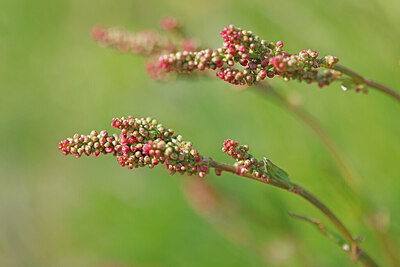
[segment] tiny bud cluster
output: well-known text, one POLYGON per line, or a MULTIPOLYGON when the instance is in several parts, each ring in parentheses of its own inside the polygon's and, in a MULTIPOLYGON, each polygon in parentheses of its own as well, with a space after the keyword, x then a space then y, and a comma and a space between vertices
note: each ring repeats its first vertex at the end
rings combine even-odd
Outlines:
POLYGON ((268 178, 269 174, 265 170, 263 162, 259 161, 255 158, 249 153, 248 154, 249 146, 247 145, 240 145, 237 141, 230 139, 226 139, 223 143, 222 151, 225 152, 234 159, 236 160, 235 166, 237 167, 236 175, 250 174, 256 177, 261 178, 267 182, 270 180, 268 178))
POLYGON ((308 82, 317 82, 320 87, 328 84, 337 78, 341 73, 333 70, 319 74, 317 69, 321 67, 331 69, 338 61, 337 57, 329 56, 318 58, 318 52, 310 50, 304 50, 298 54, 289 54, 283 50, 283 42, 281 41, 274 43, 263 40, 258 36, 249 31, 243 30, 231 25, 224 28, 221 32, 224 41, 222 47, 215 50, 209 49, 201 50, 196 52, 190 51, 183 51, 164 55, 159 58, 159 67, 164 69, 168 72, 173 71, 180 73, 190 73, 196 70, 203 70, 208 69, 217 70, 216 75, 221 79, 232 84, 239 85, 250 85, 255 84, 263 80, 267 77, 271 78, 275 76, 282 77, 287 81, 291 79, 304 80, 308 82), (233 67, 239 65, 240 69, 233 67))
POLYGON ((135 33, 115 28, 111 28, 107 29, 102 27, 94 27, 91 33, 92 37, 102 46, 111 47, 119 51, 124 52, 130 51, 134 54, 140 55, 146 57, 145 68, 148 75, 152 78, 158 80, 168 80, 172 78, 172 75, 167 73, 158 66, 158 57, 163 54, 168 53, 175 53, 180 50, 191 51, 195 51, 198 49, 198 45, 196 41, 183 35, 180 31, 179 23, 175 18, 169 17, 165 17, 160 20, 160 27, 167 33, 162 34, 154 30, 147 30, 135 33))
POLYGON ((114 28, 107 29, 99 27, 94 27, 92 30, 92 37, 102 45, 112 47, 120 51, 131 51, 132 53, 147 56, 162 53, 168 53, 174 51, 174 44, 164 36, 161 35, 155 31, 149 30, 144 31, 137 33, 133 33, 126 31, 120 29, 114 28))
POLYGON ((121 130, 120 134, 115 133, 111 135, 106 131, 97 132, 93 131, 88 135, 82 135, 76 134, 72 137, 61 141, 58 148, 66 155, 71 154, 78 158, 84 154, 88 156, 92 154, 97 157, 100 154, 112 154, 117 157, 118 162, 122 167, 126 166, 130 169, 147 166, 151 168, 159 164, 164 164, 169 169, 171 174, 177 173, 190 175, 196 174, 202 177, 209 173, 209 166, 196 149, 192 148, 192 143, 183 140, 182 136, 174 134, 173 130, 165 128, 164 126, 151 118, 138 118, 130 116, 128 117, 114 118, 111 125, 116 128, 121 130))
POLYGON ((116 28, 111 28, 107 29, 97 26, 92 29, 92 37, 100 44, 104 46, 111 47, 120 51, 129 51, 136 54, 148 57, 148 56, 152 56, 179 51, 179 50, 194 51, 198 49, 198 45, 193 39, 185 37, 177 38, 171 38, 167 35, 163 35, 153 30, 147 30, 136 33, 126 31, 116 28))

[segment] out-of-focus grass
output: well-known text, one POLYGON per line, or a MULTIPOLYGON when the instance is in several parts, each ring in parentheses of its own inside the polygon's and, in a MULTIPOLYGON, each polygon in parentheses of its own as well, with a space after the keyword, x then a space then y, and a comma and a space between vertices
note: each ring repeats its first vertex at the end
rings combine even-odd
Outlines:
MULTIPOLYGON (((348 257, 310 226, 290 219, 286 212, 293 211, 320 218, 320 214, 296 196, 227 174, 217 177, 211 174, 205 181, 268 222, 263 228, 239 209, 229 220, 242 222, 243 227, 257 236, 256 244, 266 244, 264 257, 242 244, 233 242, 191 209, 181 191, 180 180, 192 178, 171 176, 161 168, 130 171, 119 167, 114 159, 107 157, 76 159, 63 156, 57 149, 58 141, 77 132, 87 133, 94 129, 109 129, 111 117, 129 115, 154 117, 192 141, 202 153, 222 161, 230 161, 219 151, 222 141, 229 137, 248 143, 257 157, 268 156, 328 204, 354 233, 365 236, 363 247, 382 264, 386 263, 376 240, 362 218, 353 212, 346 187, 337 183, 338 174, 328 154, 306 127, 286 112, 250 89, 242 92, 218 80, 179 81, 169 84, 153 82, 146 77, 139 57, 99 48, 88 36, 92 25, 120 26, 133 30, 156 27, 161 16, 168 14, 176 17, 183 22, 187 30, 209 45, 219 46, 221 42, 218 32, 224 26, 231 23, 252 30, 265 39, 273 41, 283 40, 288 50, 296 52, 304 47, 339 56, 342 64, 398 90, 400 86, 400 53, 398 46, 400 39, 400 1, 294 1, 203 1, 199 2, 167 1, 22 1, 2 0, 0 12, 0 78, 2 95, 0 102, 1 149, 0 156, 0 265, 9 266, 257 266, 351 265, 348 257)), ((375 205, 391 213, 389 231, 398 246, 400 241, 399 179, 400 142, 399 105, 389 98, 372 90, 368 95, 341 92, 338 83, 323 89, 298 83, 273 80, 272 84, 284 92, 301 97, 304 106, 327 128, 362 179, 362 190, 375 205)))

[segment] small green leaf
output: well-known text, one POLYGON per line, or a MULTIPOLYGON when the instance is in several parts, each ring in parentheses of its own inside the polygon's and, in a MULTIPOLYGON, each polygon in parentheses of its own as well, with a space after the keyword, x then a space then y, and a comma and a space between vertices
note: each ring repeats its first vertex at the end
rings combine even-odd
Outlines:
POLYGON ((282 169, 274 164, 268 159, 264 157, 263 162, 264 160, 264 165, 266 169, 267 172, 273 177, 277 179, 282 180, 288 182, 290 181, 290 178, 289 178, 287 173, 282 169))

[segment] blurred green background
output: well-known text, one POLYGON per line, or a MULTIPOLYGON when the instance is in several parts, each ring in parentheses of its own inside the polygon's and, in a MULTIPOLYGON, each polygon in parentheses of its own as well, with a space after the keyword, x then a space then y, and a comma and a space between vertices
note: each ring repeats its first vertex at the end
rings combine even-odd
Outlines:
MULTIPOLYGON (((214 189, 220 204, 211 212, 193 208, 186 185, 193 177, 170 176, 163 168, 130 170, 119 167, 113 157, 85 158, 64 157, 57 149, 58 142, 76 132, 86 134, 93 129, 111 131, 111 118, 130 115, 151 116, 194 142, 195 147, 202 153, 220 161, 233 162, 220 151, 224 138, 233 138, 249 145, 256 157, 267 156, 289 173, 292 178, 316 194, 335 211, 351 231, 364 237, 362 247, 383 266, 389 264, 364 217, 358 211, 357 200, 340 180, 337 170, 330 156, 321 144, 305 126, 285 110, 251 89, 242 91, 217 79, 200 79, 161 83, 150 80, 144 73, 142 57, 100 48, 89 36, 92 25, 117 26, 134 31, 158 27, 158 19, 166 14, 178 18, 192 36, 213 47, 219 47, 222 42, 218 32, 226 25, 233 24, 253 31, 264 39, 272 41, 283 40, 287 50, 295 52, 310 48, 319 51, 321 55, 331 54, 340 57, 340 63, 390 87, 400 90, 400 4, 399 0, 277 1, 155 1, 1 0, 0 5, 0 130, 0 266, 353 266, 347 255, 310 225, 290 218, 286 212, 291 211, 322 219, 322 215, 300 198, 277 189, 229 174, 218 177, 211 173, 204 181, 214 189)), ((341 91, 338 83, 320 90, 317 86, 273 79, 271 83, 284 93, 301 101, 302 105, 315 116, 333 137, 351 165, 361 178, 361 189, 371 204, 390 215, 388 229, 395 246, 400 247, 400 174, 400 105, 388 97, 371 89, 368 95, 341 91)))

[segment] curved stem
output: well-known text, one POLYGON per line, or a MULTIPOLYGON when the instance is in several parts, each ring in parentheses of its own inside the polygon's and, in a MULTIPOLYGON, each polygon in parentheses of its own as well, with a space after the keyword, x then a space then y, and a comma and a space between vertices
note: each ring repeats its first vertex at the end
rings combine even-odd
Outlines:
POLYGON ((355 83, 360 84, 365 84, 378 90, 394 98, 398 101, 400 102, 400 93, 391 88, 388 87, 377 82, 370 80, 351 70, 343 66, 339 65, 334 65, 333 69, 341 72, 351 77, 355 83))
MULTIPOLYGON (((298 184, 277 179, 270 179, 268 183, 261 178, 256 177, 247 173, 242 175, 251 179, 255 180, 296 193, 311 204, 322 212, 333 224, 339 231, 346 241, 350 244, 352 251, 358 260, 363 263, 364 266, 377 266, 374 260, 365 252, 359 247, 356 240, 352 236, 352 235, 342 222, 338 219, 334 213, 314 195, 298 184)), ((228 164, 215 161, 210 158, 206 158, 205 161, 212 167, 219 170, 224 171, 230 172, 236 174, 237 172, 237 167, 228 164)))
POLYGON ((295 184, 296 188, 300 189, 298 194, 309 202, 320 210, 335 226, 341 233, 345 239, 349 244, 353 244, 356 243, 356 242, 350 232, 328 207, 322 203, 319 199, 307 190, 301 186, 297 184, 295 184))

